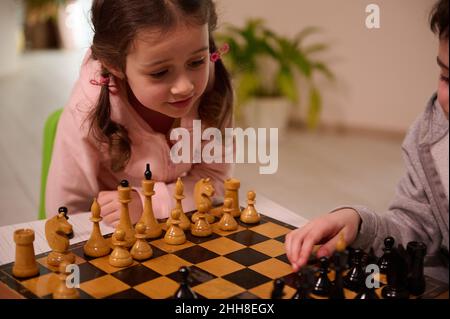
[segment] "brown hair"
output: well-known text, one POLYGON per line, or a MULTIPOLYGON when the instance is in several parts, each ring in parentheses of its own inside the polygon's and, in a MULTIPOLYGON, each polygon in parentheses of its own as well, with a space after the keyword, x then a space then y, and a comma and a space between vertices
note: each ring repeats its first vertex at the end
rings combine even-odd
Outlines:
POLYGON ((449 0, 439 0, 434 6, 431 12, 430 17, 430 27, 433 32, 438 35, 440 39, 449 39, 449 0))
MULTIPOLYGON (((113 76, 108 69, 109 68, 125 73, 125 64, 127 53, 136 34, 139 30, 150 27, 155 27, 164 32, 175 26, 181 15, 187 23, 198 25, 208 24, 210 33, 209 44, 211 53, 217 50, 212 34, 217 24, 217 18, 214 1, 208 0, 94 0, 91 15, 94 33, 93 43, 91 47, 93 58, 100 61, 102 65, 102 75, 107 76, 113 76)), ((111 169, 116 172, 124 169, 128 162, 131 155, 131 141, 125 127, 111 120, 111 107, 108 86, 103 85, 96 105, 90 114, 90 131, 98 141, 108 143, 111 160, 111 169)), ((233 97, 230 76, 222 62, 218 60, 215 64, 214 79, 210 89, 204 93, 201 99, 198 111, 201 120, 205 121, 208 125, 222 128, 231 119, 232 113, 233 97)), ((119 90, 122 94, 126 88, 125 80, 114 78, 119 90)))

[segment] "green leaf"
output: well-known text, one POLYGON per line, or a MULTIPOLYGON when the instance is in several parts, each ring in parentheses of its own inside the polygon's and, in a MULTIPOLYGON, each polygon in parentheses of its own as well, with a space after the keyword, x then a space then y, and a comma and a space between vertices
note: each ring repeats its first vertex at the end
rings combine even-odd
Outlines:
POLYGON ((298 102, 298 94, 295 80, 293 76, 293 75, 289 69, 282 69, 278 74, 276 81, 281 94, 288 98, 288 99, 294 103, 298 102))
POLYGON ((316 128, 318 123, 322 106, 322 100, 321 95, 317 88, 313 86, 310 90, 309 101, 309 105, 307 121, 308 127, 312 129, 316 128))
POLYGON ((318 62, 317 62, 312 65, 312 68, 317 70, 324 74, 329 80, 334 80, 335 78, 334 74, 329 70, 329 68, 322 63, 318 62))

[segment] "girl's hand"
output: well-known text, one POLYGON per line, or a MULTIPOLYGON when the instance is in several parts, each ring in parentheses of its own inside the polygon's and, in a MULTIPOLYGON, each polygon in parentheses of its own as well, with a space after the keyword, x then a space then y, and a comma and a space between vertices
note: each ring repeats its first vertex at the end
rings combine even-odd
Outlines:
MULTIPOLYGON (((120 219, 120 213, 121 205, 118 199, 118 191, 101 191, 98 196, 97 200, 101 208, 101 216, 103 217, 103 221, 109 225, 116 227, 120 219)), ((131 201, 128 205, 131 222, 133 225, 139 220, 142 214, 143 209, 140 197, 136 191, 132 190, 130 196, 131 194, 131 201)))
POLYGON ((330 256, 334 251, 341 231, 344 231, 344 237, 346 244, 353 242, 356 237, 361 219, 356 211, 352 209, 346 208, 334 212, 320 217, 312 221, 300 228, 289 233, 286 237, 285 245, 288 258, 292 265, 294 271, 297 271, 306 264, 313 249, 313 245, 322 244, 317 253, 317 257, 330 256))

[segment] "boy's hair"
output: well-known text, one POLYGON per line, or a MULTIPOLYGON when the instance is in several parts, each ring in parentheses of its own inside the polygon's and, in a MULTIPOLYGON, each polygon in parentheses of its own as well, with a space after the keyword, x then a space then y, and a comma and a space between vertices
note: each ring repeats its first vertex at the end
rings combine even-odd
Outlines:
MULTIPOLYGON (((113 76, 109 70, 118 70, 125 74, 125 63, 127 54, 138 31, 148 28, 156 28, 163 32, 168 32, 179 23, 181 17, 185 23, 193 25, 201 25, 208 24, 210 34, 209 43, 211 53, 217 50, 212 34, 217 24, 217 15, 215 11, 215 5, 212 0, 116 0, 112 1, 102 0, 93 0, 91 15, 94 33, 93 43, 91 47, 93 58, 100 61, 102 65, 102 75, 107 76, 113 76)), ((99 142, 108 142, 111 161, 111 169, 116 172, 125 168, 131 156, 131 141, 125 127, 111 120, 111 108, 108 85, 103 85, 97 104, 88 117, 90 121, 90 131, 99 142)), ((214 81, 209 90, 205 91, 201 99, 198 110, 200 118, 209 125, 222 128, 231 118, 232 114, 233 96, 230 77, 221 60, 215 63, 214 81)), ((115 78, 117 85, 122 96, 126 97, 128 88, 126 80, 115 78)))
POLYGON ((433 32, 439 36, 439 39, 447 39, 448 41, 449 35, 449 0, 439 0, 434 6, 430 14, 430 27, 433 32))

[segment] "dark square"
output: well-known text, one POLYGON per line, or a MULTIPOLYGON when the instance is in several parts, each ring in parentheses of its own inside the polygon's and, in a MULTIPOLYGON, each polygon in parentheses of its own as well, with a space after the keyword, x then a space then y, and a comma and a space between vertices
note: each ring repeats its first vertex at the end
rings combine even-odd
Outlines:
POLYGON ((285 254, 275 257, 277 259, 288 264, 290 264, 290 262, 286 254, 285 254))
POLYGON ((37 275, 25 278, 17 278, 13 275, 12 271, 14 264, 14 263, 9 264, 9 265, 7 268, 3 269, 4 272, 13 278, 19 281, 24 281, 29 279, 47 274, 53 272, 41 264, 37 262, 37 267, 38 265, 39 272, 37 275))
POLYGON ((197 264, 214 258, 218 257, 219 255, 205 248, 196 245, 176 252, 173 254, 193 264, 197 264))
POLYGON ((227 236, 226 237, 237 242, 246 246, 251 246, 267 240, 270 239, 267 237, 247 229, 243 231, 231 234, 227 236))
POLYGON ((85 255, 84 251, 83 246, 78 246, 80 247, 76 247, 72 249, 71 248, 71 253, 72 252, 76 255, 88 261, 98 258, 96 257, 92 257, 85 255))
POLYGON ((244 288, 248 290, 263 284, 267 282, 271 281, 271 279, 263 275, 248 268, 246 268, 235 272, 222 277, 223 278, 244 288))
POLYGON ((204 237, 200 237, 194 236, 190 233, 192 232, 185 232, 187 240, 195 244, 200 244, 220 237, 221 236, 213 232, 210 236, 204 237))
POLYGON ((10 275, 2 271, 0 271, 0 281, 4 283, 8 286, 14 291, 28 299, 37 299, 38 297, 10 275))
POLYGON ((106 275, 106 273, 92 264, 88 262, 84 262, 86 263, 79 264, 80 276, 80 283, 84 282, 106 275))
POLYGON ((151 246, 153 253, 151 257, 153 259, 157 258, 166 254, 168 253, 164 251, 155 246, 151 245, 151 246))
MULTIPOLYGON (((202 283, 204 283, 216 278, 218 278, 216 276, 210 273, 195 266, 192 266, 188 268, 190 271, 188 279, 188 283, 190 287, 194 287, 202 283)), ((181 283, 183 278, 182 277, 179 273, 178 271, 177 271, 165 276, 173 280, 178 283, 181 283)))
POLYGON ((119 271, 112 273, 111 275, 125 283, 133 287, 142 283, 152 280, 161 276, 160 274, 140 264, 129 268, 123 269, 119 271))
POLYGON ((261 299, 261 298, 247 291, 242 293, 241 293, 229 299, 261 299))
POLYGON ((297 273, 292 273, 283 277, 285 284, 295 289, 297 289, 297 284, 300 278, 299 277, 297 273))
POLYGON ((131 288, 124 291, 114 294, 110 296, 105 297, 104 299, 150 299, 147 296, 132 288, 131 288))
POLYGON ((276 238, 273 239, 282 243, 285 243, 286 235, 282 235, 276 238))
POLYGON ((242 265, 247 267, 253 265, 271 258, 271 257, 268 256, 264 254, 254 250, 250 248, 245 248, 224 256, 242 265))

